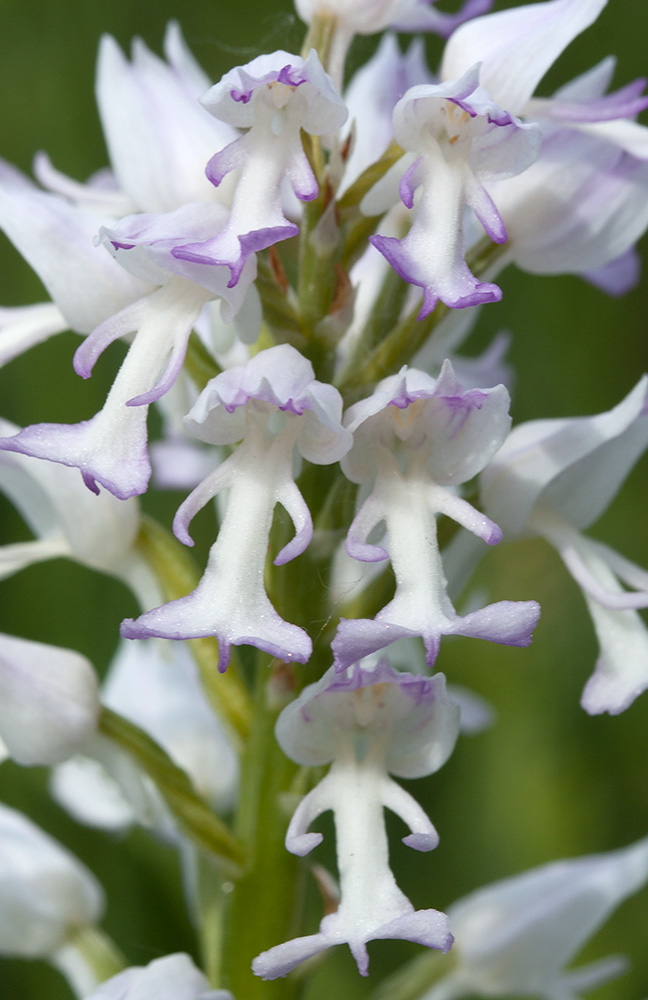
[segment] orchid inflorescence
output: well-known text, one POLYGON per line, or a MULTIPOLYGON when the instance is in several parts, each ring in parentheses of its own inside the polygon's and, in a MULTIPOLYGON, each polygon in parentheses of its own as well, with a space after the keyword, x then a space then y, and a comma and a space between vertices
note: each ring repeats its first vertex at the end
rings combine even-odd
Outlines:
POLYGON ((115 832, 139 824, 178 852, 203 965, 181 951, 133 966, 100 928, 104 892, 88 868, 18 811, 0 805, 0 953, 47 960, 62 972, 74 995, 92 1000, 233 1000, 304 997, 330 949, 346 944, 362 977, 370 975, 368 943, 393 938, 426 947, 371 987, 374 1000, 447 1000, 476 996, 570 1000, 623 970, 618 958, 567 970, 566 966, 616 906, 648 882, 648 837, 613 851, 551 863, 476 890, 443 910, 411 903, 391 869, 386 809, 405 822, 404 845, 425 854, 440 843, 436 828, 403 780, 426 778, 444 766, 462 734, 486 726, 493 712, 434 668, 452 635, 527 648, 541 612, 537 601, 471 596, 456 607, 475 569, 498 543, 540 536, 556 549, 585 598, 601 653, 581 698, 587 714, 621 713, 648 687, 648 571, 585 532, 606 510, 648 444, 648 382, 645 374, 615 407, 597 415, 532 420, 512 426, 509 374, 500 337, 477 360, 460 354, 480 307, 504 295, 496 280, 509 263, 534 274, 574 273, 618 295, 638 280, 636 242, 648 226, 648 129, 635 120, 648 105, 641 79, 610 92, 611 58, 546 97, 537 88, 568 44, 597 19, 607 0, 548 0, 492 13, 490 0, 467 0, 455 14, 442 13, 428 0, 295 0, 308 32, 301 55, 282 50, 260 55, 210 83, 174 22, 167 27, 162 60, 137 41, 130 62, 110 36, 100 42, 97 95, 111 166, 83 184, 66 177, 39 153, 34 182, 8 163, 0 163, 0 225, 46 287, 50 301, 0 313, 0 357, 5 364, 61 331, 80 334, 73 369, 86 380, 110 343, 124 341, 125 356, 100 412, 78 423, 0 424, 0 485, 35 537, 0 549, 1 577, 60 556, 116 578, 131 590, 140 612, 120 625, 121 642, 103 683, 82 653, 11 635, 0 636, 0 750, 20 766, 49 766, 51 795, 80 823, 115 832), (139 507, 151 480, 187 491, 169 531, 139 507), (215 510, 217 526, 202 575, 189 555, 191 522, 205 506, 215 510), (385 32, 370 60, 347 79, 346 60, 355 36, 385 32), (439 69, 432 73, 418 37, 402 52, 397 31, 446 38, 439 69), (163 437, 148 444, 148 408, 162 413, 163 437), (334 819, 326 834, 312 828, 327 811, 334 819), (315 883, 321 896, 304 905, 315 883))

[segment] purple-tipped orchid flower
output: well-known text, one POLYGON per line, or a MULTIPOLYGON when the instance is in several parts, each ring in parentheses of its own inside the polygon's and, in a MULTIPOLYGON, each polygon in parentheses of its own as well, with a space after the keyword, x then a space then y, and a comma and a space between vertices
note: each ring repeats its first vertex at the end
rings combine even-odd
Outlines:
POLYGON ((271 605, 264 588, 264 568, 274 508, 279 502, 292 518, 296 534, 274 559, 275 565, 283 565, 304 551, 312 538, 312 517, 294 481, 293 456, 295 449, 309 461, 322 465, 336 461, 351 447, 351 434, 341 426, 341 398, 334 387, 315 381, 312 366, 290 345, 281 345, 261 352, 245 365, 232 368, 211 380, 188 416, 187 423, 197 436, 215 445, 241 442, 232 455, 202 482, 181 505, 174 520, 174 532, 183 543, 193 545, 187 527, 197 511, 221 491, 229 487, 228 505, 202 581, 192 593, 122 624, 122 635, 132 639, 153 636, 182 639, 215 634, 220 643, 219 670, 227 669, 231 645, 249 644, 289 661, 306 662, 313 646, 305 631, 284 621, 271 605))
POLYGON ((379 236, 371 240, 405 279, 424 288, 423 317, 440 298, 453 308, 498 299, 502 292, 490 282, 480 283, 471 275, 463 259, 464 245, 476 243, 484 230, 494 242, 507 245, 489 272, 490 277, 512 260, 528 270, 541 272, 588 271, 610 263, 629 249, 648 224, 648 130, 631 119, 648 105, 643 79, 606 95, 614 63, 610 59, 548 98, 533 98, 535 88, 567 45, 597 18, 607 0, 551 0, 478 17, 457 28, 447 43, 440 70, 442 107, 457 99, 452 89, 478 75, 480 95, 487 94, 492 109, 506 109, 509 125, 503 112, 486 111, 486 126, 480 117, 485 113, 470 92, 457 104, 471 116, 461 140, 455 126, 442 141, 438 115, 428 100, 426 128, 418 140, 398 117, 424 91, 414 87, 397 106, 394 119, 396 139, 408 150, 421 154, 401 178, 402 201, 411 209, 415 186, 422 184, 423 190, 411 231, 403 240, 379 236), (470 185, 460 189, 457 163, 462 145, 469 151, 470 185), (519 127, 535 126, 534 138, 526 134, 527 146, 517 137, 518 150, 502 139, 513 137, 512 123, 519 127), (471 208, 479 225, 462 211, 465 205, 471 208), (445 152, 430 143, 431 131, 445 152), (487 156, 480 161, 482 143, 487 143, 487 156), (454 189, 455 212, 448 211, 454 189), (496 160, 498 153, 507 160, 498 167, 496 160), (471 146, 473 132, 478 142, 471 146))
POLYGON ((206 167, 207 178, 217 187, 233 170, 240 170, 229 219, 222 229, 210 239, 196 240, 175 246, 171 252, 178 260, 210 265, 226 265, 231 273, 230 288, 237 284, 247 260, 257 251, 297 234, 298 226, 285 217, 281 197, 282 182, 287 179, 298 199, 308 202, 317 196, 318 186, 302 144, 301 130, 313 135, 323 135, 337 130, 347 117, 346 109, 329 76, 324 72, 315 51, 311 50, 306 60, 283 51, 260 56, 245 66, 233 69, 203 96, 202 103, 215 117, 230 125, 248 130, 212 157, 206 167))
POLYGON ((409 210, 415 207, 415 191, 422 189, 411 228, 403 240, 380 235, 371 237, 371 241, 403 279, 422 288, 424 296, 419 318, 423 318, 433 310, 439 299, 452 308, 461 308, 501 299, 501 290, 495 285, 478 281, 465 263, 464 213, 470 207, 489 237, 496 243, 505 243, 507 236, 505 225, 483 182, 509 178, 527 169, 536 159, 540 144, 540 131, 532 124, 526 124, 497 105, 480 83, 480 66, 475 64, 452 82, 412 87, 394 108, 394 134, 401 147, 417 155, 401 178, 399 189, 402 201, 409 210))
POLYGON ((557 549, 571 574, 583 591, 600 644, 600 657, 583 693, 582 705, 590 714, 622 712, 648 685, 648 630, 636 610, 648 607, 648 573, 607 546, 581 534, 606 510, 637 460, 648 445, 648 376, 644 376, 626 398, 612 410, 592 417, 533 421, 517 426, 480 477, 483 507, 503 525, 506 538, 541 535, 557 549))
POLYGON ((69 328, 84 335, 151 289, 148 279, 138 280, 113 262, 92 240, 101 226, 113 226, 120 217, 135 212, 169 212, 191 202, 220 201, 230 193, 216 190, 204 177, 204 165, 213 152, 235 139, 235 129, 214 119, 199 105, 198 98, 211 84, 194 61, 175 22, 167 27, 164 43, 167 62, 155 57, 139 39, 134 42, 132 63, 127 60, 112 37, 103 36, 99 50, 96 91, 98 107, 112 168, 100 171, 84 185, 58 172, 42 152, 35 157, 34 173, 45 190, 41 190, 9 164, 0 163, 0 226, 39 276, 53 300, 50 304, 0 312, 0 364, 52 335, 69 328))
POLYGON ((316 766, 332 763, 328 774, 302 801, 293 816, 286 835, 286 848, 303 857, 324 839, 320 833, 308 833, 311 823, 327 810, 334 812, 341 897, 337 911, 324 917, 317 933, 281 944, 259 955, 252 964, 253 971, 266 980, 284 976, 302 961, 337 944, 348 943, 362 975, 367 975, 369 960, 366 945, 370 940, 392 938, 409 940, 446 952, 452 943, 445 914, 435 910, 416 910, 398 887, 389 866, 384 808, 396 812, 411 831, 402 842, 418 851, 430 851, 438 845, 438 834, 425 813, 410 795, 389 777, 417 778, 436 772, 451 755, 459 729, 459 708, 447 695, 442 673, 431 679, 398 672, 384 659, 371 669, 358 664, 341 676, 331 668, 320 681, 306 688, 282 713, 276 725, 276 737, 285 754, 301 765, 316 766))
MULTIPOLYGON (((59 308, 5 317, 7 358, 69 324, 81 333, 92 331, 75 355, 75 371, 86 379, 103 350, 114 340, 137 334, 101 411, 90 419, 75 425, 36 423, 0 445, 3 449, 79 468, 87 487, 98 493, 100 484, 122 500, 145 492, 150 476, 146 424, 148 405, 169 390, 181 368, 190 334, 208 300, 219 298, 224 319, 229 321, 239 309, 256 273, 254 259, 245 268, 237 289, 228 289, 229 269, 173 256, 173 247, 207 239, 224 227, 228 215, 218 191, 203 178, 207 156, 237 135, 233 127, 217 121, 198 104, 197 96, 208 83, 185 47, 176 26, 171 26, 166 37, 169 65, 154 57, 141 42, 135 45, 133 64, 127 62, 111 38, 102 40, 96 92, 115 172, 106 185, 81 185, 59 175, 43 157, 39 161, 40 178, 58 193, 42 193, 10 167, 0 169, 0 222, 39 273, 59 308), (122 268, 91 240, 96 231, 122 268), (117 221, 118 211, 137 211, 117 221), (160 172, 161 159, 169 169, 160 172)), ((253 339, 258 331, 259 311, 252 310, 253 339)))
POLYGON ((388 147, 394 138, 393 125, 393 109, 406 90, 413 86, 433 82, 433 77, 426 64, 423 40, 416 37, 405 53, 401 53, 396 36, 388 32, 383 37, 374 55, 352 77, 344 93, 344 99, 349 111, 349 118, 342 136, 351 138, 350 153, 346 160, 340 193, 350 186, 388 147))
POLYGON ((77 371, 89 375, 95 360, 108 343, 137 329, 137 334, 110 390, 102 410, 93 417, 74 425, 42 423, 29 426, 13 437, 0 439, 0 448, 78 468, 86 485, 92 492, 99 493, 99 483, 121 500, 146 492, 151 470, 147 449, 147 406, 169 388, 179 373, 190 332, 211 293, 176 276, 152 295, 137 301, 97 328, 82 345, 76 356, 77 371))
POLYGON ((445 363, 438 381, 413 368, 381 381, 373 395, 350 408, 344 422, 354 433, 354 447, 343 460, 344 471, 351 480, 371 487, 351 526, 345 543, 348 554, 367 563, 389 558, 396 578, 396 595, 373 619, 342 620, 332 646, 338 667, 343 668, 405 636, 422 636, 429 666, 435 664, 442 635, 461 634, 510 645, 528 645, 540 611, 536 602, 500 602, 460 617, 449 599, 437 540, 436 517, 442 512, 491 545, 501 539, 500 527, 456 494, 455 487, 472 478, 499 448, 510 426, 508 391, 503 387, 465 390, 456 379, 450 362, 445 363), (366 539, 382 521, 386 529, 386 544, 369 543, 366 539))
MULTIPOLYGON (((625 254, 646 228, 648 217, 648 130, 632 119, 648 105, 648 97, 642 96, 645 81, 641 79, 607 95, 616 60, 609 58, 556 92, 552 98, 534 98, 534 91, 552 64, 577 35, 594 22, 608 0, 551 0, 495 13, 461 26, 447 43, 441 69, 442 78, 456 77, 480 60, 480 79, 495 101, 526 121, 535 121, 542 127, 543 141, 538 159, 528 171, 502 184, 495 180, 487 182, 488 192, 498 205, 508 233, 508 246, 495 265, 498 271, 510 261, 534 273, 586 272, 603 266, 625 254)), ((628 283, 632 275, 623 275, 621 284, 628 283)))

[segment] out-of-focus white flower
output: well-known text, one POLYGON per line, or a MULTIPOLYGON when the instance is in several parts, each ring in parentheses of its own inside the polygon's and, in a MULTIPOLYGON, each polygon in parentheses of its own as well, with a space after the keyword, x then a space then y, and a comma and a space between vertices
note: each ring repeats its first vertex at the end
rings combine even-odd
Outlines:
MULTIPOLYGON (((135 644, 123 641, 109 668, 102 690, 103 704, 147 732, 189 776, 197 792, 219 812, 231 810, 236 796, 238 779, 238 760, 232 745, 206 700, 197 676, 195 665, 185 644, 149 640, 135 644)), ((114 757, 106 759, 105 741, 88 748, 97 756, 77 756, 56 768, 52 776, 52 791, 57 800, 79 820, 89 825, 111 829, 119 829, 147 816, 138 815, 139 791, 134 802, 127 800, 131 781, 121 781, 114 757)), ((160 809, 149 817, 164 834, 170 833, 169 821, 160 802, 160 809)), ((150 785, 142 775, 145 788, 150 785)))
POLYGON ((621 850, 551 863, 485 887, 457 902, 449 909, 450 925, 455 938, 454 953, 458 964, 447 978, 421 996, 419 1000, 453 1000, 460 997, 528 997, 534 1000, 577 1000, 582 993, 619 974, 626 966, 624 958, 612 957, 569 971, 565 969, 586 942, 625 899, 642 888, 648 880, 648 839, 644 839, 621 850))
MULTIPOLYGON (((10 544, 0 547, 0 578, 4 578, 28 566, 48 559, 62 557, 71 559, 90 568, 119 578, 130 588, 144 606, 159 594, 159 586, 135 546, 140 524, 140 507, 135 497, 121 502, 106 492, 96 497, 84 487, 75 470, 20 454, 0 451, 0 489, 14 504, 36 537, 31 541, 10 544)), ((20 430, 14 425, 0 418, 0 433, 11 434, 20 430)))
POLYGON ((154 960, 144 967, 130 967, 103 983, 86 998, 86 1000, 235 1000, 230 992, 223 990, 212 990, 208 981, 204 974, 198 970, 188 955, 180 952, 154 960))
POLYGON ((19 812, 0 804, 0 953, 24 957, 51 957, 76 930, 95 923, 103 911, 103 893, 95 878, 76 858, 19 812))
POLYGON ((79 750, 94 735, 100 709, 98 681, 92 666, 86 658, 74 651, 0 634, 0 734, 12 759, 22 765, 51 765, 66 759, 79 750))
POLYGON ((451 14, 437 10, 433 0, 295 0, 295 6, 299 15, 307 24, 320 14, 334 19, 335 25, 329 59, 329 69, 337 83, 341 83, 346 55, 355 34, 367 35, 383 31, 387 28, 405 32, 434 32, 446 38, 463 21, 484 13, 492 7, 492 0, 465 0, 458 12, 451 14))
POLYGON ((581 704, 591 714, 622 712, 648 685, 648 632, 636 609, 648 607, 648 573, 606 546, 581 534, 605 511, 648 443, 648 376, 644 376, 626 398, 610 411, 592 417, 531 421, 516 427, 481 475, 481 492, 484 509, 500 523, 507 538, 535 535, 543 536, 557 549, 569 571, 583 591, 595 627, 601 651, 595 672, 585 687, 581 704))

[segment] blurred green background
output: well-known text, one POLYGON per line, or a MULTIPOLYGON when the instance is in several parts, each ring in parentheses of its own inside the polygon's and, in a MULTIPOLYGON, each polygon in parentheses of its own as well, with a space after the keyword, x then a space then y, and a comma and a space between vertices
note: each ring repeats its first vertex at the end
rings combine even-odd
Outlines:
MULTIPOLYGON (((408 858, 397 844, 393 863, 403 887, 416 906, 444 906, 477 886, 554 858, 617 848, 648 834, 648 693, 621 717, 588 718, 578 706, 580 692, 594 665, 597 647, 582 599, 552 551, 540 542, 495 550, 481 568, 479 584, 489 588, 490 600, 538 598, 544 609, 532 648, 522 652, 467 640, 445 643, 438 665, 452 680, 475 689, 496 705, 498 723, 490 732, 462 741, 440 774, 412 786, 441 834, 441 845, 432 856, 408 858)), ((0 74, 2 155, 27 172, 37 149, 47 150, 57 168, 81 180, 107 162, 93 97, 94 63, 99 35, 111 32, 125 48, 134 34, 159 53, 166 20, 177 18, 195 55, 213 79, 263 50, 299 50, 304 31, 288 2, 167 0, 93 2, 0 0, 0 74)), ((630 389, 646 366, 647 283, 618 302, 573 277, 541 278, 508 271, 502 276, 503 302, 486 308, 467 349, 475 354, 500 328, 514 332, 511 359, 517 370, 514 419, 593 413, 613 406, 630 389)), ((121 838, 79 828, 47 797, 45 771, 0 767, 0 799, 22 810, 73 849, 94 870, 109 892, 105 926, 133 963, 143 964, 168 951, 194 950, 193 933, 183 907, 174 854, 138 831, 121 838)), ((135 611, 131 596, 117 583, 60 560, 30 569, 0 584, 0 630, 78 649, 104 671, 115 647, 119 620, 135 611)), ((71 370, 71 357, 79 338, 66 333, 0 370, 1 415, 18 423, 85 418, 101 406, 122 352, 118 346, 101 360, 91 381, 82 383, 71 370)), ((595 26, 575 42, 546 81, 545 93, 612 52, 620 58, 615 85, 623 85, 646 71, 645 0, 611 0, 595 26)), ((626 977, 594 994, 602 1000, 635 1000, 648 994, 648 890, 624 905, 584 954, 587 958, 620 951, 630 954, 634 967, 626 977)), ((647 491, 648 463, 645 459, 592 533, 643 565, 648 565, 647 491)), ((0 996, 14 1000, 66 1000, 70 995, 60 976, 42 963, 0 962, 0 996)), ((1 236, 0 304, 15 305, 44 300, 40 283, 1 236)), ((349 955, 338 948, 318 973, 311 998, 328 995, 334 986, 361 997, 370 985, 358 980, 349 955)), ((372 971, 378 975, 416 949, 406 944, 388 942, 372 949, 372 971)), ((27 539, 30 533, 4 499, 0 505, 2 541, 27 539)), ((154 501, 151 509, 168 523, 181 496, 174 493, 154 501)), ((352 52, 352 65, 359 65, 373 49, 377 39, 361 39, 352 52)), ((431 39, 432 66, 441 46, 431 39)))

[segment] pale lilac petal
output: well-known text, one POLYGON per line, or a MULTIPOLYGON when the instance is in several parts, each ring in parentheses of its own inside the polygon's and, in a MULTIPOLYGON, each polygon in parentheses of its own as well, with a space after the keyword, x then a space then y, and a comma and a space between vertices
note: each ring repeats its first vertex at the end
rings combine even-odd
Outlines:
POLYGON ((635 248, 631 247, 616 258, 598 268, 585 271, 581 276, 588 282, 601 290, 614 297, 622 297, 638 285, 641 276, 642 260, 635 248))
POLYGON ((596 122, 591 124, 585 123, 578 126, 580 130, 605 143, 609 143, 639 160, 644 161, 648 160, 648 128, 634 121, 623 119, 617 119, 610 121, 596 122))
POLYGON ((384 512, 382 505, 372 493, 362 505, 350 525, 345 541, 345 549, 350 557, 366 562, 379 562, 389 557, 387 549, 380 545, 365 541, 370 533, 383 520, 384 512))
POLYGON ((30 306, 10 308, 0 308, 0 365, 4 365, 34 346, 43 342, 52 336, 68 329, 68 324, 58 307, 52 303, 44 303, 30 306))
POLYGON ((515 428, 482 476, 482 496, 485 508, 502 525, 509 536, 523 533, 534 508, 540 503, 553 509, 576 528, 583 529, 597 519, 611 501, 648 442, 648 377, 644 376, 624 400, 610 411, 591 417, 528 422, 515 428))
POLYGON ((149 286, 123 270, 99 247, 94 246, 93 238, 105 218, 82 210, 61 197, 40 191, 19 172, 6 163, 0 163, 0 225, 22 255, 36 272, 71 328, 79 333, 87 333, 101 321, 149 291, 149 286))
POLYGON ((550 0, 494 13, 472 20, 458 28, 446 45, 441 68, 441 79, 456 79, 477 62, 482 63, 481 82, 498 103, 514 113, 520 113, 549 68, 574 38, 596 20, 608 0, 550 0))
POLYGON ((121 642, 111 663, 102 688, 102 700, 105 705, 138 725, 162 746, 174 761, 189 774, 196 789, 219 811, 230 810, 236 795, 238 766, 236 754, 220 722, 207 702, 192 655, 186 644, 171 644, 152 640, 144 643, 121 642))
MULTIPOLYGON (((648 164, 619 151, 612 143, 602 141, 582 130, 563 130, 545 139, 542 157, 524 174, 493 187, 492 192, 507 228, 509 257, 520 267, 533 273, 578 273, 602 266, 626 252, 643 233, 648 223, 648 164)), ((591 126, 597 129, 608 126, 591 126)))
POLYGON ((146 413, 142 409, 127 411, 124 405, 124 412, 134 414, 130 419, 111 420, 109 426, 97 415, 89 420, 73 425, 53 424, 36 424, 26 428, 14 437, 0 439, 1 449, 78 468, 88 489, 99 494, 99 483, 120 500, 146 493, 151 470, 146 449, 146 413))
POLYGON ((536 601, 501 601, 462 617, 456 614, 448 614, 444 621, 439 622, 421 612, 417 622, 414 616, 401 616, 389 604, 373 619, 341 619, 336 635, 331 644, 337 669, 344 669, 359 659, 386 647, 398 639, 419 636, 423 639, 428 667, 433 667, 438 655, 442 635, 460 635, 488 640, 499 644, 524 647, 531 643, 533 631, 539 619, 540 608, 536 601))
POLYGON ((285 564, 305 551, 312 539, 313 531, 313 526, 311 514, 295 482, 287 484, 277 495, 277 499, 289 514, 295 528, 295 537, 283 547, 273 561, 276 566, 285 564))
POLYGON ((73 361, 74 370, 81 377, 85 379, 90 377, 96 361, 110 344, 123 337, 135 332, 143 321, 148 307, 147 296, 129 305, 97 326, 85 339, 75 353, 73 361))
POLYGON ((264 980, 271 980, 285 976, 305 960, 328 949, 333 943, 328 936, 323 933, 319 933, 293 939, 261 953, 252 961, 252 972, 264 980))
POLYGON ((333 387, 315 380, 312 365, 292 346, 284 344, 260 352, 244 365, 238 365, 228 369, 209 383, 186 418, 185 424, 195 436, 211 444, 231 444, 243 438, 245 431, 245 405, 253 398, 301 417, 296 439, 299 450, 306 459, 317 464, 327 464, 341 458, 352 444, 352 434, 341 425, 342 402, 338 391, 333 387))
MULTIPOLYGON (((347 0, 328 0, 327 7, 337 18, 342 33, 350 40, 354 34, 372 34, 390 28, 405 32, 434 32, 446 38, 464 20, 482 14, 491 8, 493 0, 465 0, 457 13, 448 13, 436 11, 433 0, 356 0, 352 4, 347 0)), ((296 10, 305 23, 310 23, 314 14, 321 10, 321 4, 315 0, 296 0, 296 10)))
POLYGON ((583 100, 570 100, 558 97, 550 98, 538 98, 529 100, 524 113, 531 118, 545 118, 558 122, 576 123, 601 122, 625 118, 631 118, 643 111, 648 105, 648 97, 641 95, 647 82, 641 77, 617 91, 583 100))
POLYGON ((398 939, 411 941, 439 950, 445 955, 452 946, 454 939, 449 929, 449 920, 446 914, 436 910, 428 909, 405 914, 383 925, 375 930, 372 935, 373 939, 398 939))
POLYGON ((601 605, 612 610, 626 610, 648 608, 648 574, 637 565, 621 557, 608 547, 571 531, 554 534, 547 530, 547 537, 554 543, 573 578, 587 595, 601 605), (623 590, 615 585, 611 590, 607 581, 612 579, 609 572, 605 572, 605 577, 601 579, 601 570, 604 567, 626 583, 643 589, 629 591, 623 590))
POLYGON ((187 45, 178 22, 172 19, 167 24, 163 41, 164 53, 168 62, 189 92, 198 98, 211 86, 211 80, 200 66, 187 45))
POLYGON ((495 243, 505 243, 508 237, 504 223, 491 197, 481 183, 472 174, 466 187, 466 204, 472 209, 487 235, 495 243))
MULTIPOLYGON (((331 762, 339 751, 340 733, 354 727, 359 717, 367 734, 384 732, 385 720, 389 719, 390 740, 386 752, 386 765, 390 773, 407 778, 420 777, 437 771, 450 756, 457 737, 459 714, 457 707, 447 695, 443 673, 428 677, 397 672, 384 657, 373 667, 364 667, 357 661, 348 673, 337 673, 331 668, 320 681, 305 688, 296 701, 283 711, 276 725, 276 737, 283 751, 296 762, 308 766, 319 766, 331 762), (365 695, 370 708, 376 708, 372 697, 373 685, 382 685, 380 711, 366 719, 362 718, 362 699, 352 697, 355 691, 365 695)), ((392 782, 382 782, 380 795, 383 803, 411 823, 412 832, 430 831, 430 823, 392 782)), ((320 785, 302 803, 290 829, 291 835, 303 835, 310 824, 322 811, 331 808, 330 799, 320 785)))
POLYGON ((256 276, 255 260, 242 260, 239 276, 243 276, 237 287, 232 290, 229 270, 211 257, 207 251, 194 253, 190 249, 192 240, 201 240, 195 245, 198 249, 210 246, 212 235, 223 228, 227 213, 221 204, 189 203, 174 211, 162 214, 142 214, 126 217, 112 227, 102 227, 99 236, 108 250, 124 268, 141 278, 154 284, 166 284, 174 274, 203 287, 224 300, 221 309, 227 322, 241 307, 247 290, 256 276))
MULTIPOLYGON (((594 672, 585 685, 581 700, 582 707, 590 714, 599 714, 606 712, 615 715, 625 711, 641 693, 648 689, 648 630, 638 613, 632 610, 613 610, 594 600, 585 593, 588 609, 592 618, 600 647, 600 653, 594 672)), ((622 590, 611 571, 605 578, 600 568, 598 573, 608 590, 622 590)))
POLYGON ((315 51, 311 50, 306 60, 282 50, 259 56, 246 65, 232 69, 200 99, 212 115, 237 127, 250 128, 254 122, 253 95, 256 89, 276 81, 295 88, 305 106, 304 129, 312 134, 325 134, 335 131, 343 124, 347 114, 346 109, 330 77, 325 73, 315 51))
POLYGON ((488 387, 494 387, 501 384, 511 391, 514 383, 515 375, 511 364, 505 360, 511 345, 511 334, 504 332, 499 332, 481 355, 469 358, 459 355, 454 355, 452 359, 453 366, 461 384, 467 388, 488 387))
POLYGON ((455 486, 470 479, 479 472, 501 446, 510 428, 508 391, 501 385, 486 389, 467 389, 458 381, 450 362, 445 360, 437 380, 417 369, 404 367, 399 374, 382 380, 372 395, 349 408, 345 416, 345 423, 354 436, 354 446, 342 462, 344 473, 356 483, 372 479, 376 473, 376 445, 378 441, 389 450, 407 448, 409 439, 418 440, 418 450, 425 443, 428 471, 435 482, 443 486, 455 486))
POLYGON ((194 543, 188 532, 189 525, 198 512, 219 492, 232 485, 236 474, 236 466, 234 462, 227 460, 206 476, 183 502, 176 513, 173 523, 173 531, 177 538, 185 545, 193 547, 194 543))
POLYGON ((604 58, 597 64, 559 88, 553 95, 553 99, 579 102, 592 100, 603 96, 611 86, 618 59, 611 55, 604 58))
MULTIPOLYGON (((325 811, 332 808, 331 798, 326 793, 329 787, 326 782, 320 782, 299 803, 291 819, 286 835, 285 842, 286 850, 302 858, 322 842, 324 836, 320 833, 311 833, 307 832, 310 825, 325 811)), ((285 723, 282 732, 286 729, 285 723)))
MULTIPOLYGON (((98 498, 89 493, 74 470, 51 462, 45 462, 5 450, 0 452, 0 488, 14 504, 39 541, 27 543, 22 553, 14 546, 3 548, 2 566, 6 571, 13 558, 52 558, 58 555, 65 555, 102 572, 135 577, 135 572, 131 557, 133 544, 139 529, 139 510, 136 501, 119 501, 107 493, 98 498)), ((0 421, 0 431, 5 435, 15 434, 20 429, 6 421, 0 421)))
POLYGON ((116 218, 131 213, 135 207, 125 193, 118 189, 113 174, 106 168, 94 175, 85 183, 74 180, 56 169, 47 154, 43 151, 36 153, 33 163, 33 173, 40 184, 49 192, 59 195, 96 216, 100 215, 106 218, 116 218))
POLYGON ((13 543, 0 546, 0 579, 4 579, 16 573, 29 566, 60 557, 68 557, 72 555, 68 541, 63 536, 20 543, 13 543))
POLYGON ((192 201, 209 201, 219 197, 204 175, 204 165, 214 151, 233 139, 233 131, 209 115, 199 103, 193 85, 174 68, 155 57, 140 40, 133 45, 133 61, 129 63, 112 37, 103 36, 99 51, 96 92, 99 111, 111 161, 120 186, 139 210, 146 212, 165 212, 192 201))
POLYGON ((394 19, 389 26, 398 31, 413 32, 427 31, 435 33, 446 39, 459 25, 470 19, 486 13, 493 7, 493 0, 465 0, 459 10, 455 14, 436 10, 429 0, 408 0, 397 5, 394 19))
POLYGON ((267 599, 259 595, 257 586, 254 595, 257 599, 254 605, 248 600, 244 607, 224 598, 223 590, 230 585, 227 575, 215 582, 215 572, 209 572, 209 566, 203 581, 191 594, 145 613, 136 620, 124 619, 119 632, 123 638, 142 639, 157 637, 179 640, 215 636, 219 643, 218 671, 224 672, 229 664, 231 645, 251 645, 287 662, 307 663, 312 651, 312 641, 303 630, 282 620, 267 599), (214 609, 214 602, 220 602, 220 608, 214 609))
MULTIPOLYGON (((412 832, 401 840, 405 845, 420 852, 427 852, 436 848, 440 840, 436 830, 425 812, 415 799, 399 785, 392 781, 383 783, 383 805, 401 818, 412 832)), ((407 753, 398 748, 394 756, 396 761, 401 764, 401 776, 408 777, 421 776, 420 747, 422 740, 422 733, 417 733, 418 750, 416 763, 417 767, 412 768, 413 761, 407 761, 414 773, 403 774, 402 770, 410 770, 402 766, 403 761, 407 760, 407 753)), ((410 754, 414 742, 410 739, 410 754)), ((396 772, 388 764, 390 771, 396 772)))

